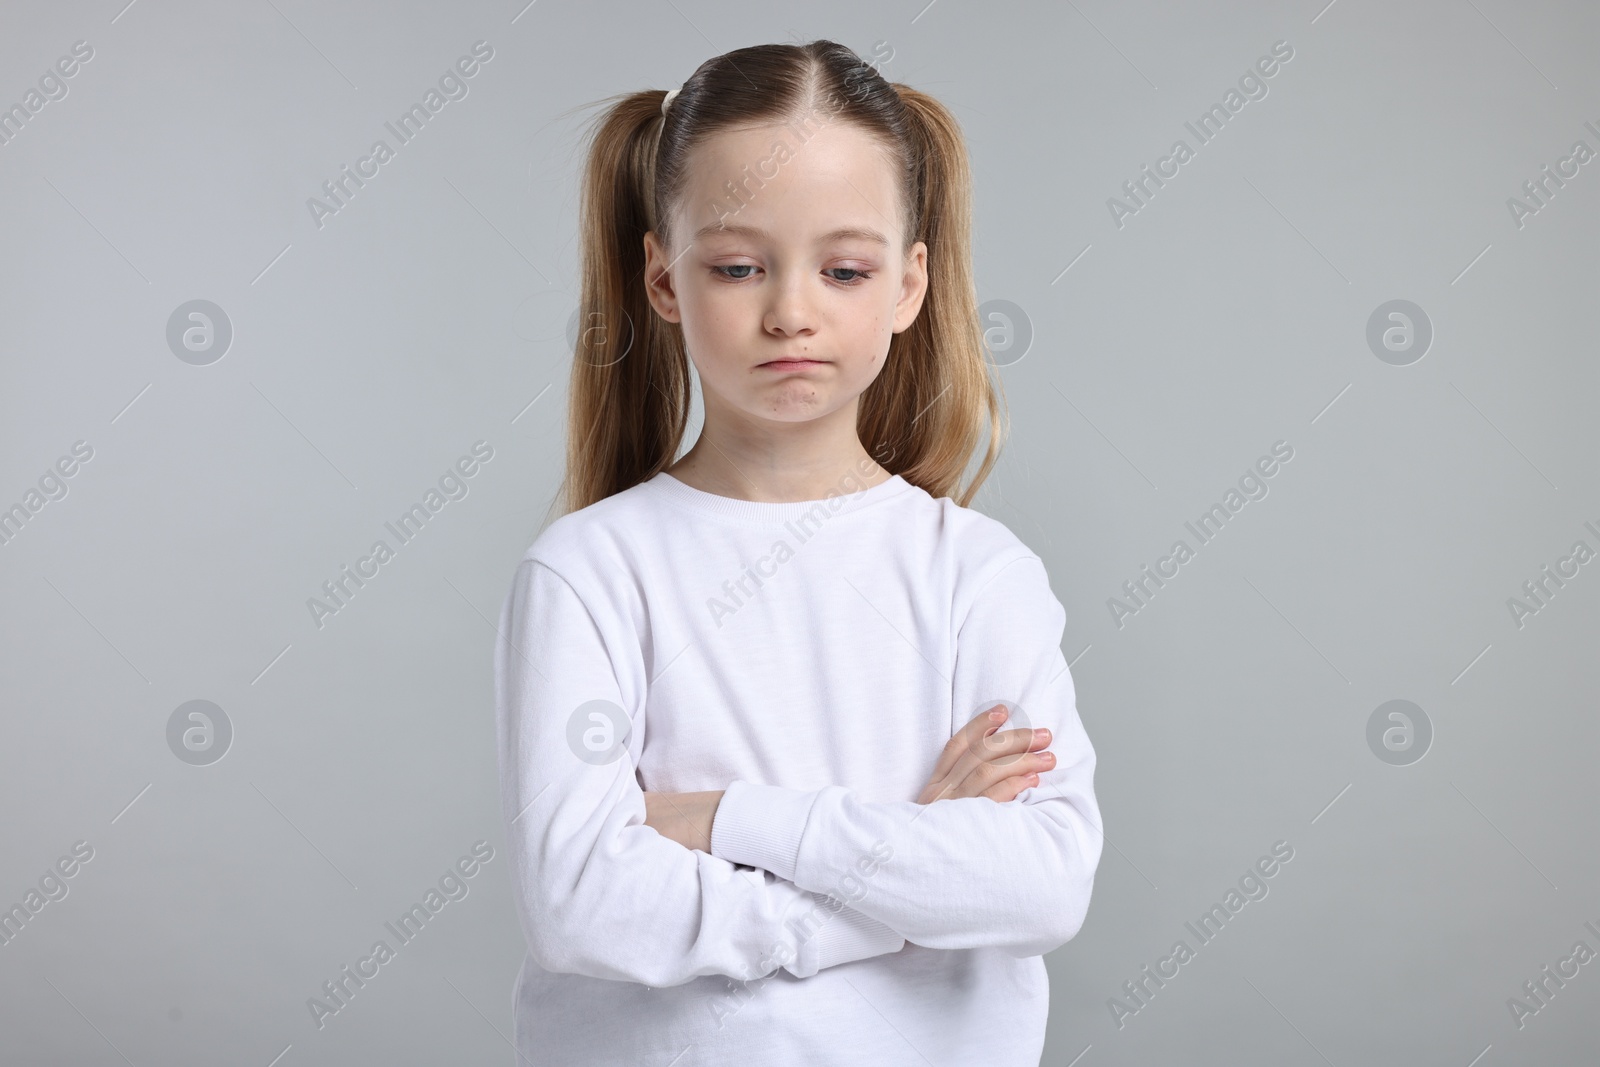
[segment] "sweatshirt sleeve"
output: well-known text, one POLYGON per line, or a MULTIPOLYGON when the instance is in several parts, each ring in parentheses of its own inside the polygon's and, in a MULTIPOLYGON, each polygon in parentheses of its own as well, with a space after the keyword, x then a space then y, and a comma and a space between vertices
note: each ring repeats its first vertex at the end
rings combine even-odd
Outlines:
POLYGON ((624 696, 641 687, 621 684, 613 657, 639 656, 638 647, 609 649, 589 609, 563 577, 536 559, 523 560, 504 603, 494 658, 500 786, 516 904, 531 957, 546 970, 667 988, 711 973, 749 980, 783 969, 803 979, 826 967, 900 950, 905 938, 832 896, 804 890, 770 872, 682 846, 646 825, 645 796, 635 769, 642 736, 642 696, 624 696))
MULTIPOLYGON (((1043 562, 1030 552, 1002 564, 979 593, 959 628, 952 682, 952 735, 980 711, 1004 702, 1013 712, 1000 729, 1049 727, 1056 765, 1010 803, 983 797, 965 797, 918 804, 915 800, 870 802, 837 784, 810 791, 739 781, 729 785, 714 817, 711 854, 767 870, 810 890, 833 884, 855 859, 881 841, 888 857, 867 883, 867 893, 852 905, 920 946, 938 949, 998 948, 1020 958, 1049 952, 1076 936, 1085 918, 1102 846, 1102 822, 1092 786, 1096 757, 1076 709, 1074 684, 1060 648, 1066 614, 1051 591, 1043 562)), ((930 775, 938 753, 926 762, 930 775)))

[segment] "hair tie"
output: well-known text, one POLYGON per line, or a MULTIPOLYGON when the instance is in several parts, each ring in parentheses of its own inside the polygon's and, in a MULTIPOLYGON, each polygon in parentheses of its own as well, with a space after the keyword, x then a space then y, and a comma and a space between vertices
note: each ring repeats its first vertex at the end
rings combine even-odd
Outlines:
POLYGON ((681 90, 681 86, 668 92, 663 99, 661 106, 661 112, 664 117, 667 113, 668 107, 681 90))

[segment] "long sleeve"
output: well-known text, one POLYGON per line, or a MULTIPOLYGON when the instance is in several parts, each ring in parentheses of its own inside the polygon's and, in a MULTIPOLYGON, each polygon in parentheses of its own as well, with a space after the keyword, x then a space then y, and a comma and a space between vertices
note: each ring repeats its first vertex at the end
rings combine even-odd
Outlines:
POLYGON ((1049 727, 1056 765, 1013 801, 1002 803, 983 797, 963 797, 922 805, 913 801, 869 802, 837 784, 810 791, 739 781, 727 787, 713 824, 712 854, 766 870, 805 889, 824 891, 835 885, 865 854, 888 854, 852 905, 918 945, 938 949, 998 948, 1018 957, 1045 954, 1076 936, 1085 918, 1102 846, 1102 820, 1092 788, 1096 756, 1076 710, 1074 684, 1060 648, 1066 614, 1051 591, 1043 562, 1029 551, 999 565, 974 600, 959 628, 952 683, 952 734, 980 711, 1003 701, 1013 712, 1001 728, 1049 727))
POLYGON ((636 773, 643 695, 637 668, 638 646, 614 625, 604 634, 594 615, 565 579, 537 559, 522 561, 502 610, 494 659, 501 796, 518 914, 532 959, 545 970, 667 987, 713 973, 748 980, 783 969, 803 979, 824 968, 901 949, 905 939, 876 919, 764 870, 684 847, 647 826, 644 793, 636 773), (634 667, 625 686, 619 666, 634 667))

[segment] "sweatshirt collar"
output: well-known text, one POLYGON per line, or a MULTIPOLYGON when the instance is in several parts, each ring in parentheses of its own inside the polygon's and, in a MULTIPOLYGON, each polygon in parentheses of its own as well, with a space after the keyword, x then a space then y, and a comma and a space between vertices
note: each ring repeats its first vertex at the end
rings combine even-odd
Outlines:
POLYGON ((784 502, 750 501, 718 495, 695 488, 663 470, 642 484, 674 504, 711 517, 752 525, 780 525, 811 513, 833 516, 855 511, 909 491, 913 486, 897 474, 867 489, 850 492, 841 489, 834 495, 815 500, 784 502))

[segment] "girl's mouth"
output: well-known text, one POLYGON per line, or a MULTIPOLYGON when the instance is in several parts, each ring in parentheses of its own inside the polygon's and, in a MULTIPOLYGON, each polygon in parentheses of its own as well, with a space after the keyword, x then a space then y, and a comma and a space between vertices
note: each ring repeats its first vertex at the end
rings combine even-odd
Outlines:
POLYGON ((781 371, 802 370, 823 366, 827 361, 799 359, 784 359, 767 362, 759 365, 759 369, 768 369, 781 371))

